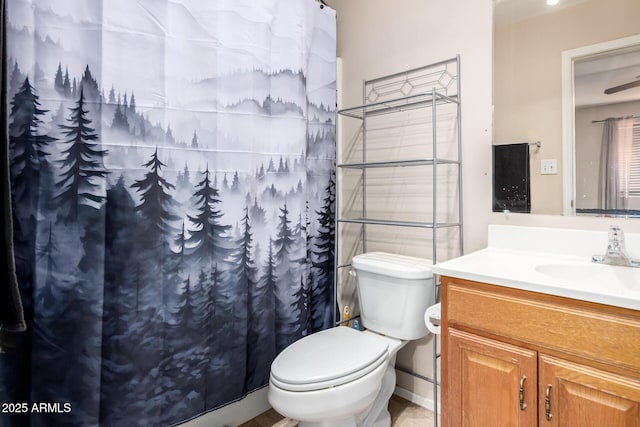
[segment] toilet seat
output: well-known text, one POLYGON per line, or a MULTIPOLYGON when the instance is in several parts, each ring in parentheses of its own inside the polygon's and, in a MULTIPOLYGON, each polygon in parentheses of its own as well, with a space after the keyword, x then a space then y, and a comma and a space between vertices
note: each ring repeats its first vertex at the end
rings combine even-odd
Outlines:
POLYGON ((281 352, 272 363, 271 372, 271 381, 275 386, 284 390, 295 391, 310 391, 333 387, 353 381, 366 375, 374 370, 387 360, 388 352, 388 341, 371 333, 365 333, 346 327, 336 327, 309 335, 294 343, 281 352))

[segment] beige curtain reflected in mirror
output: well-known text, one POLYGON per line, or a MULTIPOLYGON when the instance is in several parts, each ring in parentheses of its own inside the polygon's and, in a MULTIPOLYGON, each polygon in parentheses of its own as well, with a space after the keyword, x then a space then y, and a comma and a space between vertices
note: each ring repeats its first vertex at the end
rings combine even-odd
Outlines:
POLYGON ((604 121, 601 154, 600 174, 601 178, 599 191, 600 209, 627 209, 629 197, 629 182, 633 136, 633 118, 610 118, 604 121))

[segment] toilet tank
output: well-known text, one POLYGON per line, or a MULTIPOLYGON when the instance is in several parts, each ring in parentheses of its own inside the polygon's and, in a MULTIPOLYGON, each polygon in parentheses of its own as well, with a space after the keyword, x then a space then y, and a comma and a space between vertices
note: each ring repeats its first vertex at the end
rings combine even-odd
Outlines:
POLYGON ((411 340, 423 337, 428 333, 424 320, 424 315, 427 308, 434 303, 434 292, 432 266, 432 260, 381 252, 370 252, 355 256, 352 260, 352 267, 355 272, 362 324, 368 329, 388 336, 404 340, 411 340))

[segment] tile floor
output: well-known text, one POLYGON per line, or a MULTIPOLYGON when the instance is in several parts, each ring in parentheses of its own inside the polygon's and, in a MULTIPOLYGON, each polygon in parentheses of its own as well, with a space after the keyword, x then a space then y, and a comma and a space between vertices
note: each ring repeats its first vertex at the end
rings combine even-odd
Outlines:
MULTIPOLYGON (((428 410, 400 397, 393 395, 390 400, 389 407, 393 427, 427 427, 433 425, 433 413, 428 410)), ((289 419, 285 419, 272 409, 243 424, 238 427, 293 427, 298 426, 296 422, 289 419)))

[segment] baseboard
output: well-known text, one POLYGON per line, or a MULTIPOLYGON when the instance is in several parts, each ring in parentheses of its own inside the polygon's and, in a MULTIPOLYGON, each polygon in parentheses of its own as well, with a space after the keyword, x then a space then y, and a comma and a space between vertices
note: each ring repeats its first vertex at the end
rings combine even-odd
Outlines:
MULTIPOLYGON (((396 386, 394 393, 398 396, 403 398, 415 404, 431 411, 434 409, 433 398, 421 396, 403 388, 396 386)), ((440 408, 439 404, 437 408, 440 408)))
MULTIPOLYGON (((270 409, 270 406, 267 400, 267 386, 261 389, 251 393, 243 399, 239 401, 228 405, 218 410, 210 412, 185 423, 180 425, 180 427, 187 427, 236 426, 245 422, 270 409)), ((396 387, 393 393, 417 405, 427 409, 433 412, 433 399, 419 395, 400 387, 396 387)))
POLYGON ((264 387, 249 394, 243 399, 225 406, 223 408, 209 412, 180 425, 180 427, 212 427, 237 426, 248 421, 271 408, 267 399, 267 393, 268 387, 264 387))

